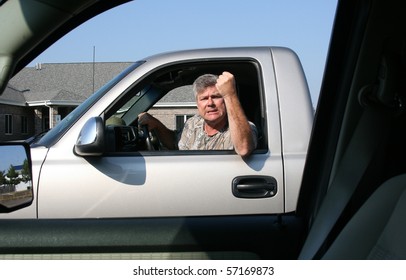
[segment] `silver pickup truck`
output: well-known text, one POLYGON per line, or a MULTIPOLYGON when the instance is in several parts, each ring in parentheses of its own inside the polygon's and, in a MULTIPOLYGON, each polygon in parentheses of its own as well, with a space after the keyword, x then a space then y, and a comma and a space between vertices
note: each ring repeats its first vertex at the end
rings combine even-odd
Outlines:
MULTIPOLYGON (((174 217, 287 213, 295 211, 313 119, 313 109, 307 84, 301 65, 295 53, 287 48, 271 47, 246 47, 181 51, 156 55, 135 63, 95 93, 41 138, 29 147, 27 160, 32 164, 32 182, 26 182, 24 192, 29 194, 28 198, 10 194, 7 199, 2 196, 2 219, 15 218, 117 218, 140 217, 174 217), (168 94, 175 95, 189 90, 195 78, 204 73, 221 73, 228 70, 235 76, 239 98, 248 119, 256 125, 258 132, 258 146, 251 156, 243 159, 233 151, 184 151, 164 149, 156 137, 137 124, 137 115, 147 110, 158 117, 154 105, 168 94), (111 124, 111 119, 120 120, 111 124)), ((9 159, 5 154, 15 151, 6 145, 1 152, 3 159, 9 159)), ((22 160, 10 164, 23 165, 22 160)))

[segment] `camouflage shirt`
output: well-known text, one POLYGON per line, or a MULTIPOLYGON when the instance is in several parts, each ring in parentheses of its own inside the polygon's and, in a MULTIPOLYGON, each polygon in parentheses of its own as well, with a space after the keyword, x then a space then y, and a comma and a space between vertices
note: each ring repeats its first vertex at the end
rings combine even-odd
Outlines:
MULTIPOLYGON (((196 115, 191 118, 187 120, 184 126, 178 145, 179 150, 233 150, 234 148, 231 138, 231 134, 228 125, 222 130, 212 136, 207 135, 204 129, 204 119, 200 115, 196 115)), ((255 125, 250 122, 253 132, 255 135, 254 140, 257 134, 255 125)))

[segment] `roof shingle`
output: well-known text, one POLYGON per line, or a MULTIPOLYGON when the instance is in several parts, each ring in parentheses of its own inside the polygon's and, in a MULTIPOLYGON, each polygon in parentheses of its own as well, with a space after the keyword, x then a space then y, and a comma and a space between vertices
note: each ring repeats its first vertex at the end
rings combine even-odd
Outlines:
MULTIPOLYGON (((22 106, 28 102, 63 101, 82 102, 94 92, 116 76, 126 68, 130 66, 133 62, 99 62, 95 63, 48 63, 40 64, 34 67, 27 67, 23 69, 10 80, 5 92, 0 97, 0 103, 5 103, 6 101, 21 103, 22 106)), ((194 102, 195 100, 190 86, 186 86, 178 89, 175 93, 166 95, 159 103, 173 103, 194 102)))

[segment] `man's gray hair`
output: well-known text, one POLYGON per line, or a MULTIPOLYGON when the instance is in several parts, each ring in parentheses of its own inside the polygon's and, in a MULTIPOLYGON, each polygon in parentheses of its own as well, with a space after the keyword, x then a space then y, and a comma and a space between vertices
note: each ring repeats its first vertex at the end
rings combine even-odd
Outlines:
POLYGON ((193 91, 196 98, 197 96, 197 95, 203 91, 208 87, 216 85, 218 77, 217 75, 211 74, 205 74, 200 76, 194 81, 193 86, 193 91))

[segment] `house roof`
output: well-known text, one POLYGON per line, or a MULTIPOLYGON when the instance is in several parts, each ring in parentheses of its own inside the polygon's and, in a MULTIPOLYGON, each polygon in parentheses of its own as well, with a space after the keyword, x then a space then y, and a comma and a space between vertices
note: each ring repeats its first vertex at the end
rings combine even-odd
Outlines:
POLYGON ((27 105, 32 106, 50 105, 77 106, 79 105, 87 98, 81 95, 68 91, 61 89, 63 90, 58 90, 43 92, 39 92, 33 93, 30 91, 24 93, 25 100, 27 105))
POLYGON ((184 106, 189 106, 196 107, 196 103, 192 88, 192 85, 185 85, 172 90, 172 91, 168 92, 157 104, 157 106, 177 106, 174 104, 181 104, 184 106))
POLYGON ((26 101, 23 92, 17 89, 10 86, 7 86, 5 90, 1 96, 0 94, 0 104, 4 104, 18 106, 24 106, 26 105, 26 101))
MULTIPOLYGON (((50 105, 77 106, 93 93, 106 83, 132 64, 132 62, 98 62, 96 63, 48 63, 38 64, 34 67, 27 67, 23 69, 11 79, 3 95, 0 95, 0 103, 21 106, 27 105, 31 106, 50 105)), ((166 95, 159 103, 164 105, 194 103, 194 97, 190 86, 182 87, 173 94, 166 95)))
POLYGON ((9 82, 10 85, 21 90, 29 90, 36 93, 47 92, 54 90, 64 90, 87 97, 132 64, 131 62, 124 62, 114 63, 101 62, 97 63, 50 63, 38 64, 34 67, 27 67, 23 69, 15 76, 9 82))

